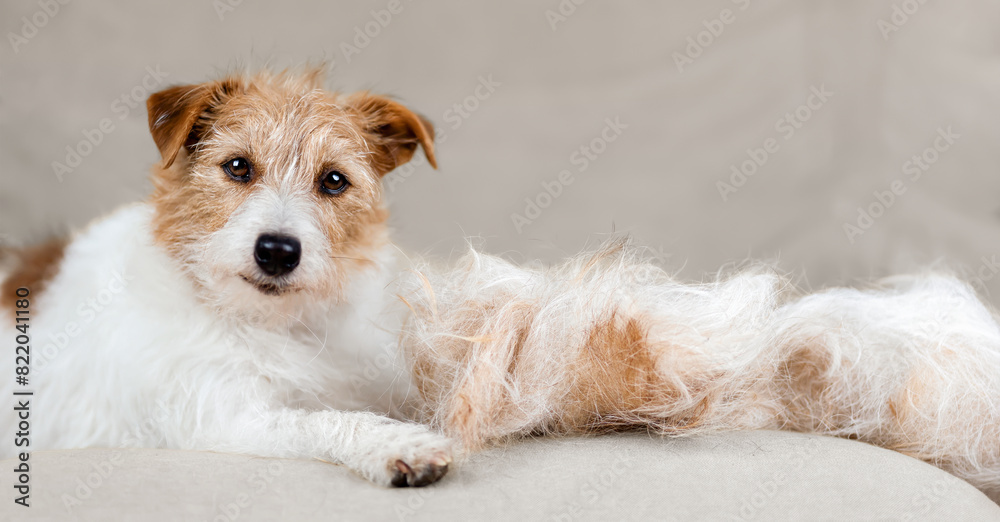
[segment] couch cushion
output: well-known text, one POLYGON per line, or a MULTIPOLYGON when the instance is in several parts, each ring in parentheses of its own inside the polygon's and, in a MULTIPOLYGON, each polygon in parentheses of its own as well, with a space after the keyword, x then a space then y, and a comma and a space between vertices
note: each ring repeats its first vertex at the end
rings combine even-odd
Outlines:
MULTIPOLYGON (((121 450, 96 449, 35 452, 31 456, 31 507, 26 509, 12 503, 9 486, 0 514, 2 520, 291 520, 543 520, 560 521, 599 520, 1000 520, 1000 508, 972 486, 934 467, 903 455, 854 441, 784 432, 742 432, 669 440, 645 434, 533 440, 477 454, 458 464, 440 484, 422 489, 387 489, 371 485, 346 469, 318 461, 299 461, 191 451, 137 449, 121 450)), ((8 459, 1 465, 9 474, 16 462, 8 459)))

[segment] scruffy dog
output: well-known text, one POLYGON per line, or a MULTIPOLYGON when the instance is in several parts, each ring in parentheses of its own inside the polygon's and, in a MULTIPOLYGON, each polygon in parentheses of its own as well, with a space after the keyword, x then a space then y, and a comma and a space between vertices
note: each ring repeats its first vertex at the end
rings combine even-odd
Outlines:
POLYGON ((552 268, 526 268, 472 250, 454 266, 431 265, 399 251, 387 239, 379 178, 410 159, 419 145, 434 166, 433 126, 396 102, 365 93, 343 96, 321 90, 320 73, 233 75, 220 81, 171 88, 150 96, 149 127, 163 159, 153 170, 154 192, 148 202, 126 207, 65 241, 7 254, 0 336, 12 338, 15 311, 30 308, 33 337, 31 383, 39 417, 30 436, 32 449, 127 445, 199 449, 337 461, 380 484, 420 486, 443 477, 455 448, 467 451, 521 436, 651 428, 671 436, 735 429, 786 429, 855 438, 934 463, 1000 500, 1000 331, 996 317, 965 283, 948 276, 931 274, 889 279, 868 290, 836 289, 799 297, 786 280, 765 268, 751 268, 702 284, 683 284, 643 258, 643 251, 621 240, 552 268))

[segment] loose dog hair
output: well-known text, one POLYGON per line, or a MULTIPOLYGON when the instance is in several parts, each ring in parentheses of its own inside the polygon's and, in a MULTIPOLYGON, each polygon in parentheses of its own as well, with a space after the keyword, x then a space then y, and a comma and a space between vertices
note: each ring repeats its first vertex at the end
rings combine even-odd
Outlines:
POLYGON ((722 430, 785 429, 856 439, 911 455, 954 473, 1000 501, 1000 333, 996 315, 967 284, 947 274, 929 273, 889 278, 864 289, 837 288, 805 295, 771 267, 753 266, 701 283, 684 283, 649 261, 643 251, 622 237, 553 267, 526 267, 472 249, 454 265, 405 254, 390 242, 380 179, 422 149, 430 165, 436 166, 433 124, 396 101, 366 92, 348 95, 323 90, 322 71, 234 73, 220 80, 168 88, 149 97, 149 128, 161 158, 152 171, 153 193, 147 201, 121 209, 68 238, 34 248, 0 251, 2 336, 11 338, 12 315, 30 300, 36 338, 53 340, 35 348, 31 381, 42 391, 35 400, 51 415, 33 431, 32 449, 131 445, 239 452, 274 457, 317 458, 343 464, 380 485, 423 486, 444 477, 455 451, 465 452, 531 435, 650 429, 675 437, 722 430), (358 375, 375 360, 380 371, 358 375))

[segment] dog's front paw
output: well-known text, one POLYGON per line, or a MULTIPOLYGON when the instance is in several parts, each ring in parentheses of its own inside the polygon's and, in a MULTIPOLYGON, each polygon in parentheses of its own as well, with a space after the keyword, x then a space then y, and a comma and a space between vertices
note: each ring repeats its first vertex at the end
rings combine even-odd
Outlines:
POLYGON ((446 437, 436 433, 421 425, 398 423, 383 427, 378 447, 373 453, 374 474, 373 481, 397 487, 422 487, 436 482, 445 476, 452 461, 452 441, 446 437))
POLYGON ((451 458, 449 452, 439 452, 428 459, 417 458, 410 461, 415 463, 410 464, 400 458, 395 461, 395 471, 391 480, 392 485, 398 487, 421 487, 439 481, 447 472, 451 458))
POLYGON ((435 433, 422 426, 404 425, 411 433, 402 433, 390 446, 389 456, 391 477, 390 484, 397 487, 419 487, 428 485, 438 481, 445 475, 452 460, 452 444, 450 439, 435 433))

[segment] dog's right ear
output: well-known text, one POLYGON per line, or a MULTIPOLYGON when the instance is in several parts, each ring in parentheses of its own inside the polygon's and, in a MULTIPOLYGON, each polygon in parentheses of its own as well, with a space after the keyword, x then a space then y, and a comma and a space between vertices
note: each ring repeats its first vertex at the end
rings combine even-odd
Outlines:
POLYGON ((148 121, 150 132, 161 154, 163 167, 168 169, 172 165, 183 145, 190 152, 202 138, 207 128, 206 122, 201 120, 210 115, 212 109, 222 103, 231 96, 241 90, 241 83, 234 79, 229 79, 221 81, 194 85, 175 86, 152 94, 147 101, 148 121))

